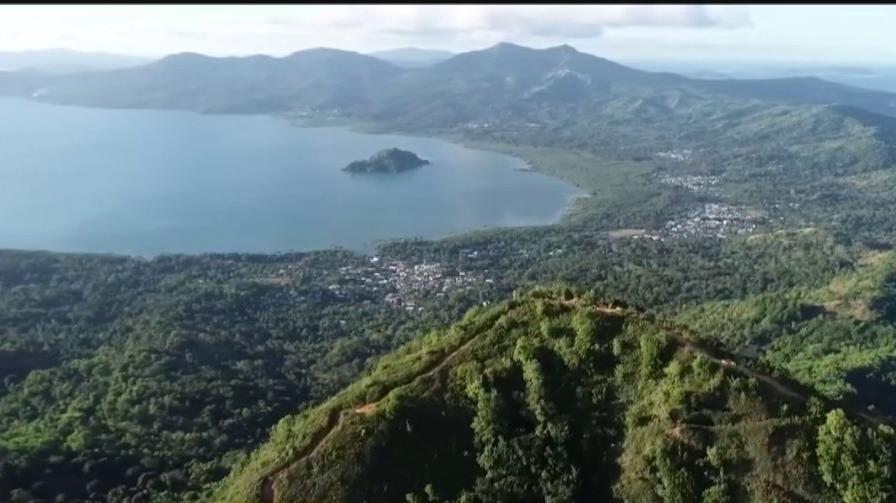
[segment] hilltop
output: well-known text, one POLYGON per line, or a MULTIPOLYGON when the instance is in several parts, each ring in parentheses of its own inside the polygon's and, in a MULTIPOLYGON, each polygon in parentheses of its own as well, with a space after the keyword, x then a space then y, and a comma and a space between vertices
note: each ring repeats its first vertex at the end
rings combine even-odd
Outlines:
POLYGON ((616 303, 605 303, 565 290, 537 290, 489 309, 477 308, 448 330, 435 331, 383 358, 372 372, 319 406, 281 420, 269 441, 225 479, 212 498, 216 501, 310 502, 491 501, 834 501, 860 494, 881 502, 892 496, 893 474, 888 458, 894 446, 893 430, 877 417, 836 407, 809 389, 753 369, 675 327, 616 303), (860 450, 830 456, 851 434, 863 439, 860 450))

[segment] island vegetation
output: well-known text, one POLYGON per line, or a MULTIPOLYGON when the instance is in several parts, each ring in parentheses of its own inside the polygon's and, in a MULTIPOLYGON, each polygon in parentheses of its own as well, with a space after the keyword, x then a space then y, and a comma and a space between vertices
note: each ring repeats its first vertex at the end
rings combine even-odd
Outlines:
POLYGON ((430 164, 430 161, 422 159, 412 152, 395 148, 390 148, 379 151, 366 160, 359 160, 349 163, 343 170, 350 173, 399 173, 411 170, 430 164))

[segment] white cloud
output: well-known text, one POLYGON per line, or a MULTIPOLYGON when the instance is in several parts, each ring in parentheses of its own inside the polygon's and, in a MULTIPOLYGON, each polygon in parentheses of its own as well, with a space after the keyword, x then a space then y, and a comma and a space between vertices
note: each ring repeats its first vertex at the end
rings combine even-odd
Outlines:
POLYGON ((587 38, 600 36, 606 29, 619 29, 629 27, 673 27, 696 28, 714 27, 731 28, 750 25, 749 17, 746 10, 740 7, 688 5, 598 5, 592 6, 564 5, 470 5, 458 6, 436 5, 394 5, 390 6, 332 6, 316 11, 315 15, 292 18, 277 17, 269 20, 271 24, 306 30, 353 30, 392 35, 411 35, 419 37, 484 33, 506 37, 587 38))

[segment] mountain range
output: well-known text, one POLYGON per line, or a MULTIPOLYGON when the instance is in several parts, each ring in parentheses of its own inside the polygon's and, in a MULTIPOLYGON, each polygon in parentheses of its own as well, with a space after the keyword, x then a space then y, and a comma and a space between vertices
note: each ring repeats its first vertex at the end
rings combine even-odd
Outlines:
POLYGON ((194 53, 175 54, 150 63, 129 68, 41 77, 12 73, 0 74, 0 91, 54 103, 109 107, 182 109, 209 112, 269 113, 278 112, 336 113, 361 118, 385 119, 448 108, 454 111, 439 120, 451 124, 558 102, 588 105, 631 94, 681 90, 738 99, 754 99, 797 104, 838 104, 862 108, 877 113, 896 114, 896 94, 863 89, 812 78, 756 79, 694 79, 671 73, 642 71, 579 51, 567 45, 544 49, 534 49, 503 42, 487 49, 458 54, 435 64, 419 68, 401 67, 373 56, 327 48, 303 50, 284 57, 257 56, 217 58, 194 53))

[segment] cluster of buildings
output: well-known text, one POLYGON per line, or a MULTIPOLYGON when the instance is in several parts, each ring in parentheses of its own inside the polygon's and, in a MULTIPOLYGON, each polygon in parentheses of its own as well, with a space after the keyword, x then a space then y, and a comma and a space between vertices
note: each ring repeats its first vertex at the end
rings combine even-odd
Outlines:
POLYGON ((689 149, 675 149, 673 150, 656 152, 654 155, 660 158, 673 160, 678 161, 688 161, 692 158, 693 152, 689 149))
POLYGON ((490 124, 486 122, 480 123, 474 122, 470 122, 463 125, 462 128, 468 130, 489 129, 490 124))
POLYGON ((498 132, 505 133, 517 133, 537 130, 542 129, 542 125, 538 123, 525 121, 518 117, 506 116, 508 117, 494 116, 487 120, 478 121, 476 120, 457 125, 455 129, 462 131, 471 131, 476 132, 481 131, 494 133, 498 132))
MULTIPOLYGON (((756 218, 741 208, 723 203, 714 202, 703 204, 681 219, 667 221, 662 228, 655 232, 641 234, 635 237, 639 238, 659 240, 674 238, 695 237, 710 237, 725 238, 730 236, 750 233, 756 230, 756 218)), ((718 198, 724 195, 719 185, 722 179, 718 176, 696 175, 671 175, 665 174, 658 176, 658 181, 666 185, 685 188, 693 192, 718 198)), ((691 150, 658 152, 657 156, 681 160, 689 160, 691 155, 691 150)))
POLYGON ((412 264, 397 260, 386 262, 375 256, 370 258, 368 265, 341 266, 338 271, 338 278, 327 288, 338 297, 347 297, 359 288, 368 294, 382 295, 382 301, 393 307, 412 311, 421 309, 420 304, 424 298, 438 298, 446 296, 453 291, 494 284, 494 280, 461 270, 447 271, 439 262, 412 264))
POLYGON ((722 196, 722 191, 718 186, 721 180, 719 176, 687 175, 680 176, 666 175, 662 175, 658 177, 659 182, 667 185, 685 188, 697 193, 705 194, 715 196, 722 196))
POLYGON ((669 221, 659 231, 643 235, 643 237, 653 239, 661 239, 691 237, 709 237, 726 238, 732 236, 750 233, 756 230, 755 218, 737 207, 718 203, 707 203, 693 211, 683 219, 669 221))

